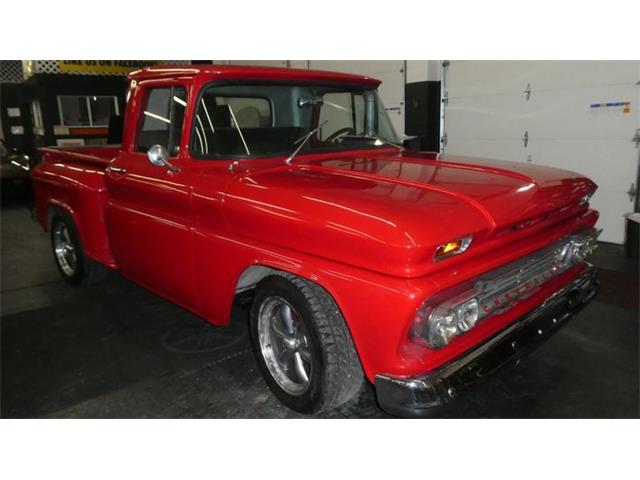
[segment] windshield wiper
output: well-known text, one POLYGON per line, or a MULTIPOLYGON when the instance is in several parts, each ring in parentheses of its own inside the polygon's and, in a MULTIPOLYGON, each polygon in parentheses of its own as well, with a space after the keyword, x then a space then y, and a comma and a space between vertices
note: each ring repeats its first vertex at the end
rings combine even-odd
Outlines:
POLYGON ((310 131, 305 135, 294 141, 294 145, 300 143, 296 149, 289 156, 285 161, 288 166, 292 161, 309 139, 325 125, 329 121, 327 120, 323 122, 319 126, 314 129, 310 131))

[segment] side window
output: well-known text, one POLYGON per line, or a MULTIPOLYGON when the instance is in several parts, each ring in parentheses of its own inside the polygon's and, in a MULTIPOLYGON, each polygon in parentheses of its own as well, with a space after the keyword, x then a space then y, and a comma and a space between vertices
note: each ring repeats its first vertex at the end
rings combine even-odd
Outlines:
POLYGON ((327 121, 326 125, 322 128, 320 135, 320 140, 324 140, 337 131, 349 127, 353 129, 352 134, 360 134, 364 133, 364 99, 362 95, 348 92, 333 92, 324 94, 323 99, 323 104, 320 111, 319 124, 327 121))
POLYGON ((147 152, 151 146, 158 144, 166 147, 172 157, 178 154, 186 104, 186 91, 184 87, 176 86, 172 87, 149 88, 141 114, 142 118, 136 144, 136 152, 147 152))

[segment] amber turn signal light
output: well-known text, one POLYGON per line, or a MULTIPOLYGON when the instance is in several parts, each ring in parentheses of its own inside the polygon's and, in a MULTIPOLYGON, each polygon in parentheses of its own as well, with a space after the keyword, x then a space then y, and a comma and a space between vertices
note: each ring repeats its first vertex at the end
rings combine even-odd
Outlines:
POLYGON ((463 238, 451 241, 446 242, 438 246, 435 251, 434 260, 440 260, 447 257, 459 254, 465 251, 469 246, 473 237, 469 236, 463 238))

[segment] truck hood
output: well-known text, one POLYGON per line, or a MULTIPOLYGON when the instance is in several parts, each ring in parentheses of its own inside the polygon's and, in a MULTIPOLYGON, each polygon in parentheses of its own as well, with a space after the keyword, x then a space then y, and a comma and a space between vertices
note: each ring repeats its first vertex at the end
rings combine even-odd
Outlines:
POLYGON ((379 272, 400 276, 417 276, 435 268, 433 257, 437 245, 469 235, 474 235, 469 252, 498 237, 505 243, 578 215, 588 208, 580 201, 597 187, 591 180, 573 172, 521 163, 416 153, 398 153, 394 151, 344 156, 301 157, 293 165, 247 171, 232 183, 225 196, 224 211, 231 230, 238 234, 379 272))

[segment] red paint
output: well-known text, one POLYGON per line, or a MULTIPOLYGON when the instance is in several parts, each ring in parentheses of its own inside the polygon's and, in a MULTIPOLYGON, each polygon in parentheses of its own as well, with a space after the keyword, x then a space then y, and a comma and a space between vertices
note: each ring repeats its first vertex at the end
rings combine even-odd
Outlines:
POLYGON ((379 373, 406 375, 423 373, 451 359, 500 330, 576 276, 581 266, 550 280, 507 312, 489 318, 438 352, 408 340, 408 331, 418 306, 433 294, 528 254, 576 230, 595 225, 598 214, 580 203, 581 197, 597 188, 591 180, 574 173, 540 166, 385 149, 299 155, 289 167, 282 157, 243 160, 230 172, 231 160, 195 160, 189 156, 188 141, 195 99, 202 85, 213 80, 250 79, 330 82, 377 86, 377 80, 349 75, 303 70, 217 66, 199 67, 155 67, 132 74, 122 148, 94 147, 64 150, 43 148, 44 162, 33 170, 38 218, 45 229, 48 209, 53 205, 67 209, 75 219, 87 255, 122 272, 127 277, 218 325, 228 324, 236 284, 242 272, 252 265, 263 265, 302 276, 321 284, 334 298, 344 314, 369 380, 379 373), (133 151, 142 86, 175 83, 187 87, 188 97, 180 153, 173 163, 183 169, 178 174, 150 165, 144 154, 133 151), (441 243, 473 234, 472 246, 462 254, 434 263, 435 248, 441 243), (124 176, 104 170, 108 164, 128 170, 124 176))

